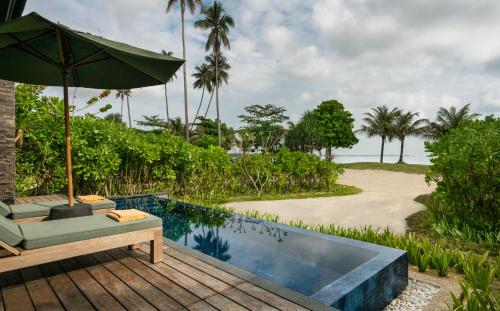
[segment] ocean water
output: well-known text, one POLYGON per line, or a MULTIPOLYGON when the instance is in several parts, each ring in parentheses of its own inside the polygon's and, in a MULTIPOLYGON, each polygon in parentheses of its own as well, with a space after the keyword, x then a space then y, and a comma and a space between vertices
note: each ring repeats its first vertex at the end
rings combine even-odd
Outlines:
MULTIPOLYGON (((339 163, 367 162, 379 162, 380 155, 334 155, 334 162, 339 163)), ((420 156, 405 155, 403 159, 405 163, 412 164, 430 164, 430 161, 428 157, 424 155, 420 156)), ((399 155, 384 155, 384 163, 396 163, 399 159, 399 155)))

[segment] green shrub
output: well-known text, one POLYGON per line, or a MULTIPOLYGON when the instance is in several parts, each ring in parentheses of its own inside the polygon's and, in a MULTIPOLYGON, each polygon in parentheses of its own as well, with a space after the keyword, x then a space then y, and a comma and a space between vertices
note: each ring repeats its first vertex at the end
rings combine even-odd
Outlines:
POLYGON ((464 121, 456 128, 452 130, 438 141, 426 143, 426 148, 430 155, 432 164, 426 177, 427 181, 436 181, 437 187, 434 196, 438 204, 430 210, 433 214, 437 221, 443 220, 462 229, 464 224, 481 231, 499 232, 500 220, 500 119, 489 118, 483 121, 464 121))

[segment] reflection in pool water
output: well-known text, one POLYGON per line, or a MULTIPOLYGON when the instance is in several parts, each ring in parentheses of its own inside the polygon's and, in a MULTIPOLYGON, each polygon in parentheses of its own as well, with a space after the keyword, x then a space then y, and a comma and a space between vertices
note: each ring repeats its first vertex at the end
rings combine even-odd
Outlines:
POLYGON ((307 295, 311 295, 322 288, 340 277, 374 255, 367 251, 361 253, 359 249, 338 243, 334 243, 296 232, 289 232, 277 224, 220 210, 192 205, 180 202, 173 203, 164 199, 160 200, 150 197, 146 197, 133 200, 127 199, 125 208, 137 208, 158 216, 163 219, 164 236, 178 243, 256 274, 264 278, 307 295))

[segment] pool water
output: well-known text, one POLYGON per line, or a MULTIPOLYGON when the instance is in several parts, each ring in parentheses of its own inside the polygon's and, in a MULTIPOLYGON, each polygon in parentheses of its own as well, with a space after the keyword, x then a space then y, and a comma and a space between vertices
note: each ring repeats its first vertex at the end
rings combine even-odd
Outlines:
POLYGON ((151 197, 116 201, 118 208, 137 208, 162 218, 163 222, 164 237, 190 248, 253 273, 267 280, 309 296, 321 295, 331 290, 332 284, 380 254, 377 250, 362 247, 349 243, 347 239, 336 241, 311 234, 307 231, 219 210, 151 197))

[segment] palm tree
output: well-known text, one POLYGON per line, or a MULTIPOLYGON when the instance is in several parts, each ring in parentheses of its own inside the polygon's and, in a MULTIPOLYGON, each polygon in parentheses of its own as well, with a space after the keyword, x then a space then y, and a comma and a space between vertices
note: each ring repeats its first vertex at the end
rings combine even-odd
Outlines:
MULTIPOLYGON (((223 82, 228 83, 229 75, 228 71, 230 70, 231 66, 227 62, 227 58, 221 53, 218 54, 217 59, 213 53, 212 54, 205 56, 205 60, 208 64, 211 70, 211 74, 212 80, 211 82, 212 86, 212 91, 217 84, 220 87, 223 82), (215 73, 217 67, 217 79, 215 73)), ((213 98, 213 90, 210 98, 204 117, 206 118, 213 98)), ((220 125, 218 125, 219 131, 220 129, 220 125)))
POLYGON ((182 121, 180 117, 176 117, 175 119, 170 119, 169 122, 168 126, 172 134, 180 136, 182 136, 184 131, 185 126, 182 123, 182 121))
POLYGON ((424 124, 428 121, 425 119, 416 119, 419 115, 419 113, 405 112, 407 113, 399 113, 396 117, 394 124, 394 134, 396 138, 398 138, 401 144, 400 149, 399 163, 404 163, 403 158, 405 137, 409 136, 422 136, 423 132, 425 128, 424 124))
POLYGON ((437 115, 436 121, 432 122, 427 122, 425 137, 436 140, 445 135, 448 131, 457 126, 461 121, 474 119, 481 115, 477 113, 470 113, 470 103, 457 110, 457 108, 453 106, 448 110, 442 107, 438 110, 437 115))
MULTIPOLYGON (((166 108, 166 121, 168 122, 169 118, 170 120, 169 111, 168 98, 167 87, 167 83, 165 83, 164 85, 164 89, 166 108)), ((161 53, 168 56, 173 56, 173 52, 171 51, 166 52, 166 51, 162 49, 161 53)), ((170 80, 168 82, 173 81, 174 78, 178 78, 177 77, 175 73, 174 74, 170 80)))
POLYGON ((124 89, 120 90, 117 90, 115 97, 118 99, 119 97, 121 100, 121 113, 120 113, 122 120, 123 118, 123 106, 124 100, 126 97, 127 102, 128 116, 129 121, 129 125, 130 129, 132 127, 131 118, 130 105, 129 101, 129 97, 131 97, 131 90, 129 89, 124 89))
POLYGON ((195 88, 202 88, 202 93, 200 101, 195 117, 191 126, 191 130, 196 121, 203 101, 205 90, 212 94, 213 88, 213 77, 212 79, 213 74, 209 65, 205 64, 200 65, 195 67, 196 72, 191 76, 196 79, 192 86, 195 88))
POLYGON ((380 136, 382 141, 381 146, 380 163, 383 163, 384 149, 386 141, 391 141, 394 137, 394 121, 396 117, 399 113, 399 109, 395 108, 391 110, 386 106, 383 106, 379 106, 375 108, 372 108, 373 113, 365 113, 366 117, 362 120, 366 123, 362 125, 362 126, 359 132, 365 133, 369 137, 380 136))
POLYGON ((187 86, 187 78, 186 67, 187 63, 186 56, 185 31, 185 26, 184 19, 185 15, 186 7, 188 8, 191 14, 194 14, 195 10, 198 5, 203 8, 202 0, 168 0, 167 5, 166 11, 168 14, 175 4, 180 3, 181 11, 181 32, 182 38, 183 58, 184 62, 183 67, 184 91, 184 97, 185 119, 185 130, 186 140, 189 144, 189 125, 188 109, 187 86))
MULTIPOLYGON (((210 30, 205 47, 207 52, 212 48, 214 54, 218 56, 220 52, 221 46, 230 49, 230 44, 227 36, 229 32, 229 27, 234 27, 234 21, 231 16, 227 15, 221 4, 217 1, 215 1, 209 8, 201 10, 205 18, 196 22, 195 26, 205 30, 210 30)), ((218 90, 219 86, 217 82, 215 86, 216 96, 217 117, 218 131, 218 137, 219 147, 221 144, 221 136, 220 125, 221 123, 220 116, 219 95, 218 90)), ((218 57, 215 57, 216 62, 215 67, 215 80, 219 82, 218 75, 218 64, 217 66, 218 57)))

